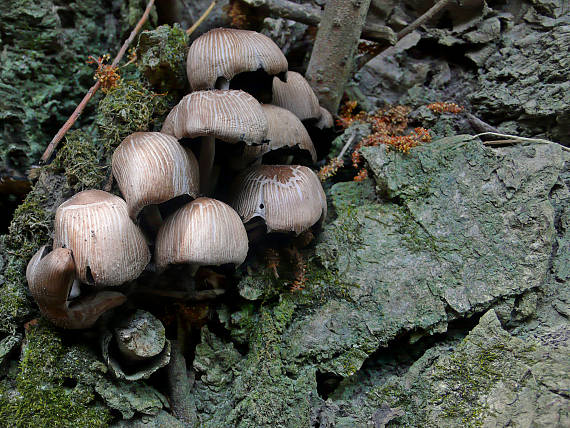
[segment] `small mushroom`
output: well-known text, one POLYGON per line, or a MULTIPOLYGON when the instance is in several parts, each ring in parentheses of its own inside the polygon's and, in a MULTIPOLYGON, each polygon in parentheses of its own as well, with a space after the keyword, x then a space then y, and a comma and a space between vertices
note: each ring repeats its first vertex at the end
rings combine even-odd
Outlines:
POLYGON ((126 298, 123 294, 117 292, 103 291, 81 297, 72 301, 67 301, 75 278, 75 265, 71 249, 58 248, 48 253, 47 246, 42 246, 27 265, 26 276, 32 296, 38 305, 41 313, 56 326, 68 329, 79 329, 90 328, 104 312, 125 302, 126 298))
POLYGON ((187 76, 193 91, 209 89, 229 89, 229 83, 238 73, 251 72, 261 69, 271 76, 286 72, 288 67, 287 60, 279 48, 269 37, 253 31, 224 28, 218 28, 209 31, 196 39, 190 47, 187 59, 187 76))
POLYGON ((173 136, 157 132, 137 132, 126 137, 113 153, 112 162, 112 170, 120 190, 126 201, 130 217, 135 220, 143 207, 153 204, 158 204, 185 194, 195 198, 198 193, 199 180, 198 175, 198 163, 192 152, 183 148, 173 136))
POLYGON ((329 128, 332 128, 334 125, 334 121, 332 116, 330 112, 326 109, 321 106, 319 106, 320 112, 321 110, 321 115, 318 121, 315 125, 315 127, 321 130, 329 128))
POLYGON ((142 233, 130 218, 125 200, 101 190, 86 190, 73 196, 58 207, 55 217, 54 248, 69 248, 74 254, 76 274, 80 281, 99 286, 115 286, 137 278, 147 265, 150 259, 150 252, 142 233))
POLYGON ((166 219, 159 232, 156 241, 155 255, 157 267, 163 269, 170 264, 184 263, 192 265, 196 271, 199 266, 217 266, 225 264, 240 265, 245 260, 248 250, 248 243, 247 234, 239 216, 230 206, 220 201, 209 198, 198 198, 182 207, 166 219))
POLYGON ((161 131, 170 134, 180 139, 185 137, 189 138, 202 137, 199 165, 200 171, 200 189, 202 193, 208 193, 212 178, 212 169, 215 153, 215 138, 230 143, 244 142, 249 145, 261 144, 266 137, 268 128, 267 120, 262 108, 258 101, 246 92, 231 90, 196 91, 184 97, 173 109, 166 118, 161 131))
POLYGON ((261 165, 247 170, 239 176, 233 189, 233 199, 231 204, 246 224, 255 217, 261 217, 266 223, 268 232, 292 232, 298 234, 308 229, 326 217, 327 210, 326 197, 318 177, 312 170, 304 166, 284 165, 261 165))
POLYGON ((273 79, 273 95, 272 104, 282 107, 292 112, 302 121, 311 120, 309 119, 318 120, 322 115, 318 99, 308 82, 301 74, 293 71, 288 71, 286 83, 276 78, 273 79))
POLYGON ((132 381, 149 378, 151 374, 168 364, 170 360, 171 344, 166 338, 164 325, 158 319, 148 312, 139 309, 119 322, 112 332, 108 330, 103 334, 101 341, 102 351, 104 360, 116 378, 132 381))
POLYGON ((268 124, 267 142, 259 146, 245 146, 242 161, 247 165, 273 151, 288 149, 288 152, 295 148, 310 157, 310 162, 315 163, 317 159, 315 149, 311 139, 307 131, 300 120, 291 112, 283 108, 265 103, 262 107, 267 118, 268 124))

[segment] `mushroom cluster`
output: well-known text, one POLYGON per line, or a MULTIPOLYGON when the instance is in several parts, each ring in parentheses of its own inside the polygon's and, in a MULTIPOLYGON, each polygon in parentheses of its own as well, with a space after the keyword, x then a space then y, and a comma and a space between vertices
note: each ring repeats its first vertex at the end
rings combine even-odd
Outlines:
POLYGON ((186 264, 188 275, 193 277, 201 266, 240 266, 248 256, 249 244, 248 233, 262 225, 264 232, 297 235, 321 223, 327 211, 325 194, 315 173, 308 167, 316 161, 316 150, 304 125, 330 126, 331 115, 319 106, 316 96, 302 76, 288 70, 287 60, 274 42, 264 35, 251 31, 218 28, 210 31, 195 40, 188 51, 187 72, 192 92, 184 97, 167 116, 160 132, 137 132, 125 138, 112 156, 112 172, 124 200, 117 196, 98 190, 85 190, 61 204, 56 213, 53 251, 49 253, 43 248, 30 260, 27 276, 31 291, 42 313, 55 324, 64 328, 87 328, 93 325, 103 312, 125 302, 125 294, 107 289, 136 279, 152 260, 159 274, 173 264, 186 264), (79 294, 71 290, 74 284, 82 284, 79 294), (290 165, 296 160, 303 165, 290 165))

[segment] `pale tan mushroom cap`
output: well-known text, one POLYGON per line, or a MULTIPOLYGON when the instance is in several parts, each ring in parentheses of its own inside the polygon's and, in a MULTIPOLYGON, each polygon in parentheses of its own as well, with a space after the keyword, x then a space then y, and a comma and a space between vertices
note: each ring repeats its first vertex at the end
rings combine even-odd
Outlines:
POLYGON ((218 78, 222 77, 229 81, 237 74, 262 69, 270 75, 275 75, 288 70, 288 64, 286 58, 279 48, 269 37, 253 31, 224 28, 218 28, 209 31, 196 39, 190 47, 187 59, 187 76, 193 90, 213 89, 218 78))
POLYGON ((150 253, 142 233, 129 217, 126 202, 121 198, 100 190, 86 190, 75 195, 60 205, 57 209, 55 219, 54 248, 62 247, 71 249, 75 260, 77 277, 83 282, 104 286, 119 285, 138 277, 150 260, 150 253))
POLYGON ((272 104, 282 107, 294 113, 300 120, 317 119, 321 116, 321 112, 318 99, 308 82, 301 74, 293 71, 287 71, 287 81, 284 82, 277 78, 273 78, 273 93, 272 104))
POLYGON ((243 91, 231 90, 197 91, 185 96, 171 111, 164 122, 161 132, 173 135, 178 139, 186 137, 191 138, 203 136, 213 136, 218 139, 231 143, 244 142, 248 144, 261 144, 266 137, 268 126, 266 117, 260 104, 254 97, 243 91))
POLYGON ((248 240, 246 231, 238 214, 228 205, 220 201, 209 198, 198 198, 182 207, 165 220, 158 234, 156 241, 155 255, 157 267, 161 270, 169 264, 184 263, 198 265, 219 265, 232 263, 236 265, 242 264, 248 253, 248 240))
POLYGON ((260 157, 269 152, 284 147, 293 147, 298 146, 299 149, 309 152, 313 163, 316 162, 316 152, 311 139, 306 129, 300 120, 290 111, 280 107, 268 104, 261 105, 268 120, 268 132, 266 138, 269 142, 258 146, 245 146, 243 155, 246 160, 253 160, 260 157))
POLYGON ((130 217, 135 221, 139 212, 144 206, 161 203, 182 195, 187 194, 194 198, 198 195, 199 188, 198 163, 193 153, 184 149, 173 136, 157 132, 138 132, 127 136, 114 152, 112 160, 112 168, 113 174, 126 201, 130 217))
POLYGON ((244 223, 256 216, 263 218, 266 223, 268 232, 294 232, 298 234, 306 230, 325 217, 327 212, 326 197, 318 177, 311 169, 303 166, 281 165, 262 165, 250 169, 240 176, 234 187, 232 206, 239 214, 244 223))
POLYGON ((332 116, 330 112, 326 109, 321 106, 320 107, 321 115, 318 121, 315 125, 316 127, 320 129, 331 128, 334 126, 334 121, 332 116))

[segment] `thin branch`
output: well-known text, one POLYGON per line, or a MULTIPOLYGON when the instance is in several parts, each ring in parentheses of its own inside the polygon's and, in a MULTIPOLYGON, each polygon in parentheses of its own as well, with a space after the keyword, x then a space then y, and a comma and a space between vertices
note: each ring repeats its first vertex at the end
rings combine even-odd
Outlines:
MULTIPOLYGON (((559 146, 562 150, 570 152, 570 148, 549 140, 536 138, 531 138, 523 137, 507 134, 498 133, 492 132, 484 132, 473 136, 473 138, 476 138, 487 135, 497 137, 512 139, 512 143, 527 142, 532 143, 549 144, 553 144, 559 146)), ((487 144, 487 142, 483 142, 483 144, 487 144)))
POLYGON ((397 35, 398 41, 404 37, 415 30, 426 22, 427 22, 453 2, 456 0, 441 0, 438 2, 422 15, 410 24, 400 31, 397 35))
MULTIPOLYGON (((242 0, 248 5, 255 8, 259 8, 269 16, 288 19, 309 25, 317 25, 321 22, 323 11, 319 8, 304 4, 300 4, 287 0, 242 0)), ((390 27, 371 24, 365 24, 361 37, 367 40, 374 41, 387 46, 396 44, 396 35, 390 27)))
POLYGON ((342 159, 344 155, 350 146, 353 142, 356 137, 356 133, 353 133, 343 147, 341 151, 337 157, 340 159, 342 159))
MULTIPOLYGON (((70 117, 64 124, 49 144, 46 149, 41 158, 41 162, 47 162, 63 137, 79 117, 89 101, 101 86, 101 82, 98 80, 89 90, 70 117)), ((133 30, 127 39, 123 44, 112 63, 110 67, 116 67, 121 60, 130 45, 148 18, 152 7, 154 3, 154 0, 149 0, 146 8, 142 16, 133 30)))
POLYGON ((189 35, 193 33, 198 27, 208 16, 214 8, 216 4, 216 0, 213 0, 212 2, 206 10, 201 16, 190 28, 186 30, 186 34, 189 35))

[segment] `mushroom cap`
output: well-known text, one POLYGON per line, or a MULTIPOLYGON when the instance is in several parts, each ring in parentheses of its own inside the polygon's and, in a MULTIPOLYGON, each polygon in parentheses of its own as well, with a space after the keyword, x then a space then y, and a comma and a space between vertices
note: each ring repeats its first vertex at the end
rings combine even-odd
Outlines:
POLYGON ((245 146, 243 156, 248 161, 252 161, 273 150, 285 147, 297 147, 301 150, 309 151, 313 164, 317 159, 316 151, 311 139, 306 129, 300 120, 290 111, 280 107, 268 104, 264 104, 262 107, 267 118, 268 124, 267 142, 259 146, 245 146))
POLYGON ((199 190, 198 163, 192 152, 183 148, 173 136, 157 132, 137 132, 126 137, 113 153, 112 162, 112 168, 113 174, 126 201, 130 217, 135 221, 139 212, 144 206, 161 203, 187 193, 194 199, 197 195, 199 190))
POLYGON ((327 212, 326 197, 319 179, 312 170, 304 166, 286 165, 261 165, 245 171, 238 179, 234 187, 233 198, 231 205, 237 211, 244 223, 250 221, 253 217, 258 216, 264 219, 267 226, 268 232, 294 232, 298 234, 306 230, 325 217, 327 212))
POLYGON ((331 114, 328 110, 321 106, 320 107, 321 115, 318 121, 315 125, 316 127, 320 129, 331 128, 334 126, 334 122, 333 118, 331 114))
POLYGON ((321 112, 318 99, 308 82, 301 74, 293 71, 287 71, 287 81, 284 82, 277 78, 273 78, 273 93, 272 104, 282 107, 294 113, 300 120, 317 119, 321 116, 321 112))
POLYGON ((248 250, 248 240, 246 231, 239 216, 229 205, 214 199, 201 197, 183 206, 166 219, 158 233, 156 241, 155 254, 157 268, 162 269, 169 264, 180 263, 185 263, 197 265, 219 265, 232 263, 239 266, 245 260, 248 250))
POLYGON ((42 314, 56 326, 69 329, 81 329, 91 327, 104 312, 123 303, 127 298, 122 293, 104 291, 91 295, 85 296, 71 302, 67 301, 75 276, 75 265, 71 249, 57 248, 48 253, 45 245, 31 258, 26 270, 26 277, 29 285, 30 291, 42 314))
POLYGON ((218 28, 209 31, 196 39, 190 47, 187 59, 187 76, 193 91, 214 88, 218 78, 222 77, 229 81, 237 74, 262 69, 271 76, 288 70, 288 64, 286 58, 279 48, 269 37, 253 31, 224 28, 218 28))
POLYGON ((150 260, 150 253, 142 233, 129 217, 126 203, 123 199, 106 192, 98 190, 86 190, 73 196, 58 207, 55 218, 54 248, 64 247, 72 250, 75 260, 77 277, 83 282, 104 286, 120 285, 139 276, 150 260))
POLYGON ((247 144, 261 144, 266 137, 268 126, 266 117, 260 104, 255 98, 243 91, 235 90, 213 90, 194 92, 185 96, 170 112, 164 122, 161 132, 173 135, 178 139, 186 137, 191 138, 202 136, 211 136, 229 143, 245 142, 247 144))

